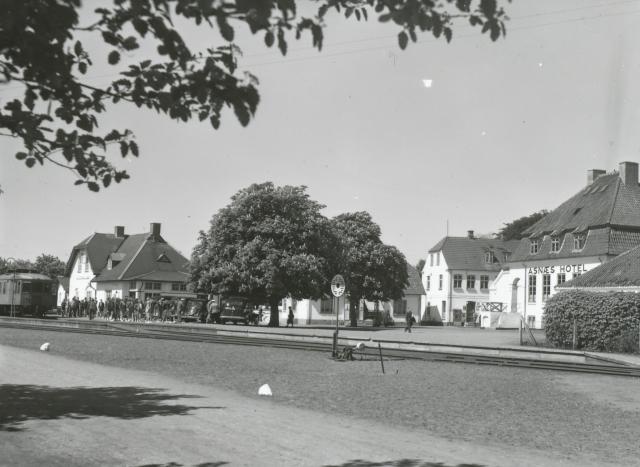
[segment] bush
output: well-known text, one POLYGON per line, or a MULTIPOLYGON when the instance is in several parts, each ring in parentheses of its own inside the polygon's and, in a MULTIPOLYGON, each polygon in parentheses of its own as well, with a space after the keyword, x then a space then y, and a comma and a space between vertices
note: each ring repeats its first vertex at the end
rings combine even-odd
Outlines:
POLYGON ((573 338, 573 323, 575 318, 577 330, 577 348, 581 349, 599 351, 638 352, 637 336, 640 328, 640 294, 624 292, 593 292, 577 290, 559 292, 548 300, 545 307, 545 332, 547 342, 556 347, 571 347, 573 338))

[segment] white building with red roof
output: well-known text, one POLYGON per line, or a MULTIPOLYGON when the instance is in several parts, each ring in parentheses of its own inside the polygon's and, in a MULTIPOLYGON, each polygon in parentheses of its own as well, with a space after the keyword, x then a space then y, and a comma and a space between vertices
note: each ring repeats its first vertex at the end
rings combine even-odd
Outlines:
POLYGON ((95 298, 104 300, 108 297, 133 297, 143 299, 150 297, 169 296, 174 297, 195 296, 187 291, 188 274, 188 260, 164 240, 160 233, 161 223, 151 223, 149 232, 127 235, 123 226, 116 226, 113 234, 94 233, 74 247, 67 263, 66 275, 69 279, 68 293, 70 298, 75 297, 82 299, 86 297, 95 298))
MULTIPOLYGON (((468 231, 467 237, 446 236, 429 250, 422 274, 422 284, 426 293, 426 307, 423 321, 441 321, 446 324, 455 324, 474 323, 480 311, 486 309, 491 310, 490 288, 518 242, 510 241, 506 242, 499 239, 475 237, 473 231, 468 231)), ((497 304, 496 312, 504 311, 501 304, 497 304)))
POLYGON ((603 170, 589 170, 587 176, 587 186, 549 213, 526 231, 527 236, 521 240, 505 267, 497 278, 491 292, 491 301, 505 304, 509 311, 519 313, 531 327, 540 328, 544 327, 544 307, 546 300, 556 292, 557 287, 595 268, 628 250, 640 244, 640 188, 637 162, 621 162, 618 171, 607 173, 603 170))

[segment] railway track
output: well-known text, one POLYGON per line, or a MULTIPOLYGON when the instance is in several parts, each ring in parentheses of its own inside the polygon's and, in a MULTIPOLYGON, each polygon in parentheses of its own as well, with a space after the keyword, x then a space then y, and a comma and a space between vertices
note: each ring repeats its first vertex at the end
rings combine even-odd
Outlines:
MULTIPOLYGON (((229 335, 173 329, 160 329, 143 325, 102 323, 95 327, 75 327, 28 323, 2 322, 0 326, 8 328, 104 335, 138 338, 210 343, 214 344, 237 345, 278 348, 331 353, 332 346, 330 342, 318 342, 284 339, 229 335)), ((488 365, 547 370, 634 377, 640 377, 640 367, 611 363, 585 363, 539 360, 531 358, 519 358, 490 355, 482 355, 460 352, 432 351, 382 348, 385 359, 405 359, 454 363, 488 365)), ((373 348, 369 347, 363 352, 354 354, 356 359, 363 358, 372 359, 380 357, 378 347, 373 348)))

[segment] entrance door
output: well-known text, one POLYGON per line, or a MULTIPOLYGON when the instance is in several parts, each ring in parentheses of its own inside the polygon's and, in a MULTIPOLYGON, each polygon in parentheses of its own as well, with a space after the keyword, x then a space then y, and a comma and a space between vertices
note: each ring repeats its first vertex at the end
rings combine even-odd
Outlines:
POLYGON ((466 305, 466 322, 469 323, 473 323, 474 321, 475 307, 475 302, 471 301, 468 301, 466 305))

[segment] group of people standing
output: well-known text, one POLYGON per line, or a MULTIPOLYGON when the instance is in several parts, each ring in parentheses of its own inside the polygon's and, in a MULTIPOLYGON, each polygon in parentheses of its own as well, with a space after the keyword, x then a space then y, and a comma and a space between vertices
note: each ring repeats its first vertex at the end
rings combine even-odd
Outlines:
MULTIPOLYGON (((181 322, 187 312, 187 305, 185 299, 148 298, 144 301, 137 298, 116 298, 108 297, 105 301, 87 297, 81 300, 76 296, 68 300, 65 298, 61 305, 61 309, 63 317, 86 317, 90 319, 99 318, 108 320, 140 322, 145 321, 165 321, 181 322)), ((194 318, 201 319, 201 314, 206 313, 205 309, 196 311, 194 318)))

